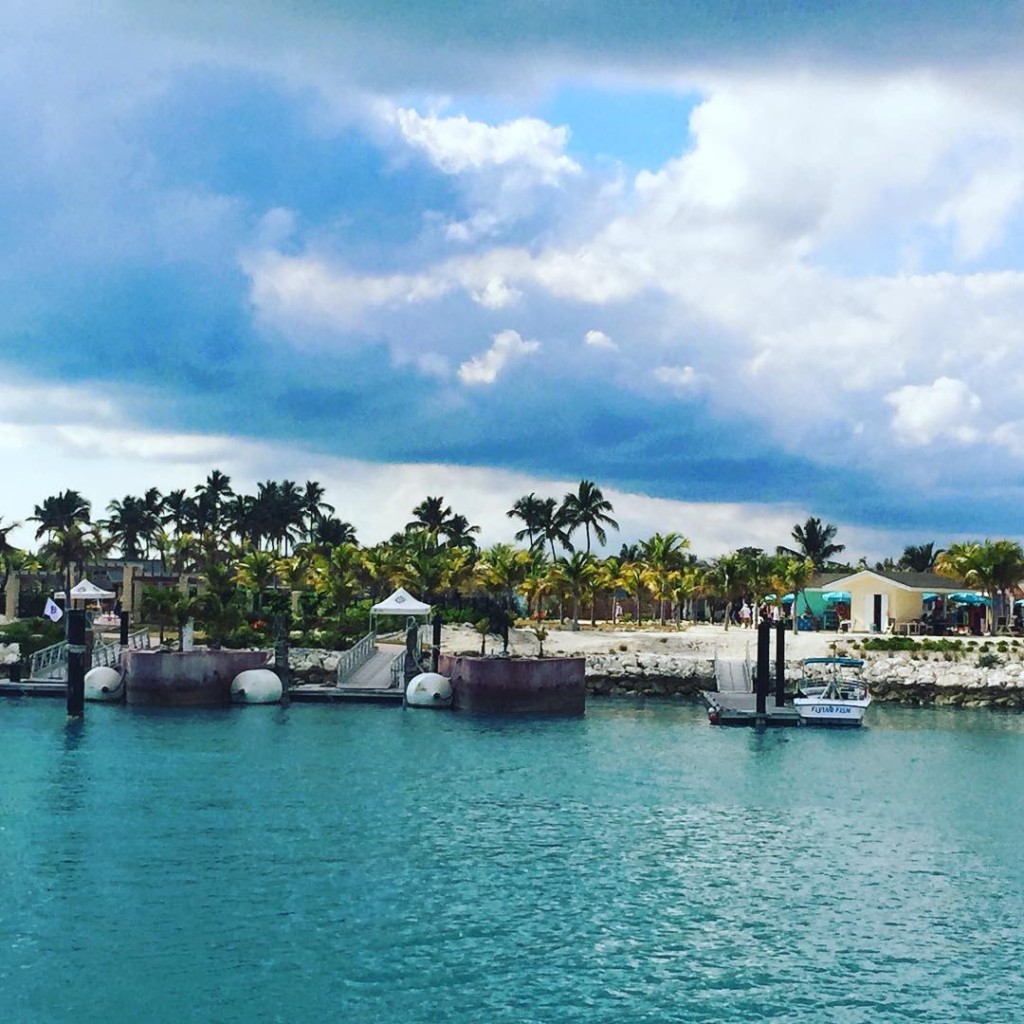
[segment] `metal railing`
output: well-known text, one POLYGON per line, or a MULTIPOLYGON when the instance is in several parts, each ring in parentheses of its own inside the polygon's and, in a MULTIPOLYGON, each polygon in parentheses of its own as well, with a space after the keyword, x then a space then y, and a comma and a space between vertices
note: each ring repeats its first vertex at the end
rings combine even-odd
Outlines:
POLYGON ((151 643, 149 629, 140 629, 128 635, 128 644, 122 645, 117 641, 96 644, 93 649, 91 663, 92 667, 103 666, 117 667, 123 650, 139 649, 144 650, 150 649, 151 643))
POLYGON ((353 673, 374 655, 376 651, 376 631, 371 631, 351 648, 343 653, 339 659, 337 670, 337 685, 341 685, 347 677, 353 673))
POLYGON ((30 679, 37 680, 66 680, 68 654, 66 640, 39 650, 32 655, 30 661, 30 679))
POLYGON ((393 658, 390 665, 390 688, 399 688, 404 686, 405 664, 406 652, 402 651, 393 658))
MULTIPOLYGON (((30 660, 30 678, 36 680, 47 680, 58 681, 67 679, 67 657, 68 653, 66 640, 34 652, 30 660)), ((127 649, 149 649, 151 642, 148 629, 140 629, 128 635, 128 644, 122 645, 117 641, 96 643, 92 648, 91 667, 104 666, 116 667, 122 652, 127 649)))

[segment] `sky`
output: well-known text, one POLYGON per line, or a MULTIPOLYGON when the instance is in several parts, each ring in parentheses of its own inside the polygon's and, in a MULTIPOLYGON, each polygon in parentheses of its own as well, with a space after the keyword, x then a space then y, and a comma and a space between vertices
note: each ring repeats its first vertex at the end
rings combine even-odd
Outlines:
POLYGON ((440 494, 482 528, 481 543, 510 540, 517 525, 504 514, 523 493, 560 497, 586 477, 603 488, 621 525, 608 547, 675 530, 704 558, 749 544, 772 549, 811 514, 836 525, 849 558, 898 556, 905 544, 1024 535, 1024 8, 1019 2, 784 2, 752 5, 684 0, 525 0, 218 2, 8 0, 0 57, 0 457, 3 522, 24 521, 44 498, 70 486, 92 499, 96 518, 115 497, 198 485, 216 467, 248 494, 264 479, 316 480, 367 545, 400 529, 423 496, 440 494))

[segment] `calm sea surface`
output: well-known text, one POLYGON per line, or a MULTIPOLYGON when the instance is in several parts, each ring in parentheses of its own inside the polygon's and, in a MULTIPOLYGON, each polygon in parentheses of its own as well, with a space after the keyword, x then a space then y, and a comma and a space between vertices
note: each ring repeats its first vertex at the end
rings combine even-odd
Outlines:
POLYGON ((501 720, 397 708, 296 706, 171 713, 89 705, 84 725, 67 725, 62 701, 0 701, 0 1020, 7 1022, 238 1021, 465 1022, 877 1021, 1008 1022, 1022 1019, 1024 1004, 1024 718, 986 712, 871 709, 869 729, 851 731, 713 729, 696 706, 591 701, 582 720, 501 720))

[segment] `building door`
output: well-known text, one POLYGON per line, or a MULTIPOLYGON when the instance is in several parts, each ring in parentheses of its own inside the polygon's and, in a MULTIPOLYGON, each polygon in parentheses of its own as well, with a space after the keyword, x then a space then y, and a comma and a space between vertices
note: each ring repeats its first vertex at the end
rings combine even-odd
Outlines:
POLYGON ((865 616, 870 632, 884 632, 888 625, 888 594, 871 594, 866 596, 866 612, 865 616))

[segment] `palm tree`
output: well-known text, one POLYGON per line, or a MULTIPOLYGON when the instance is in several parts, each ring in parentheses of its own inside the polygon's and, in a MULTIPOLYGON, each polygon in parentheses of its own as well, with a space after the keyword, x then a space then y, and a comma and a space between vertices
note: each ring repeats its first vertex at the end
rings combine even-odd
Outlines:
POLYGON ((823 524, 819 518, 809 517, 803 525, 795 524, 791 534, 797 545, 796 550, 780 546, 776 549, 778 554, 800 559, 809 557, 817 571, 821 571, 834 555, 845 550, 845 545, 832 543, 838 528, 832 524, 823 524))
POLYGON ((453 513, 451 507, 445 504, 444 496, 428 496, 412 510, 413 520, 406 524, 405 530, 423 532, 430 538, 434 547, 438 547, 440 534, 444 533, 453 513))
POLYGON ((395 582, 405 587, 425 601, 432 602, 444 587, 446 562, 444 555, 429 532, 420 529, 407 535, 397 554, 398 560, 398 569, 395 582))
POLYGON ((312 541, 316 525, 327 516, 331 515, 335 512, 335 508, 324 500, 325 489, 321 484, 315 481, 306 481, 302 495, 302 507, 306 522, 306 531, 307 539, 312 541))
POLYGON ((175 618, 174 613, 175 591, 162 587, 148 586, 143 589, 141 604, 141 613, 143 621, 157 625, 159 632, 159 644, 163 646, 165 639, 165 629, 174 625, 175 618))
POLYGON ((325 516, 313 521, 309 539, 309 545, 316 550, 324 552, 340 544, 351 544, 358 545, 355 527, 351 523, 343 521, 332 516, 325 516))
POLYGON ((196 486, 194 490, 198 497, 197 510, 197 524, 200 529, 220 530, 221 524, 221 509, 234 494, 231 486, 230 477, 215 468, 207 477, 205 483, 196 486))
POLYGON ((197 504, 196 499, 188 495, 184 489, 171 491, 163 497, 161 504, 161 521, 165 526, 169 525, 173 526, 173 535, 176 539, 186 532, 192 531, 197 525, 197 504))
POLYGON ((642 603, 643 595, 651 592, 654 583, 654 579, 647 564, 642 560, 634 560, 621 565, 622 577, 625 587, 635 599, 637 625, 642 625, 643 620, 642 611, 642 603))
POLYGON ((553 498, 547 498, 542 501, 538 511, 537 526, 539 533, 539 537, 550 544, 551 558, 553 563, 557 558, 554 545, 556 540, 568 552, 573 552, 573 546, 570 539, 572 527, 567 510, 553 498))
MULTIPOLYGON (((11 571, 19 560, 19 556, 25 554, 9 543, 8 536, 11 531, 21 526, 21 522, 13 522, 0 527, 0 592, 5 591, 11 571)), ((2 516, 0 516, 0 523, 2 523, 2 516)))
POLYGON ((489 548, 482 553, 476 566, 476 575, 484 589, 493 594, 500 594, 502 606, 509 612, 513 612, 516 606, 515 595, 518 589, 525 583, 531 568, 531 560, 528 552, 517 549, 508 544, 498 543, 489 548))
POLYGON ((745 562, 742 556, 733 552, 720 557, 712 563, 705 575, 705 583, 711 593, 725 601, 724 629, 728 630, 731 624, 732 611, 735 603, 747 589, 748 581, 745 562))
POLYGON ((151 530, 151 520, 143 500, 127 494, 121 501, 113 500, 107 506, 109 517, 98 524, 107 531, 111 541, 120 551, 125 560, 135 560, 142 557, 142 545, 147 535, 151 530))
POLYGON ((272 587, 277 577, 278 558, 270 552, 258 551, 249 551, 235 565, 235 582, 253 594, 253 610, 257 612, 262 610, 264 592, 272 587))
POLYGON ((609 556, 599 563, 595 582, 598 589, 607 592, 612 613, 612 621, 614 625, 618 620, 618 603, 616 599, 617 591, 626 588, 627 582, 623 575, 621 561, 616 556, 609 556))
POLYGON ((534 549, 538 543, 542 545, 545 539, 543 532, 544 506, 544 500, 537 497, 533 491, 530 494, 520 497, 506 513, 507 517, 520 519, 524 523, 524 528, 515 533, 514 538, 517 542, 528 538, 530 550, 534 549))
POLYGON ((689 540, 674 532, 663 535, 656 533, 648 540, 640 543, 642 554, 654 581, 656 595, 659 601, 659 619, 661 624, 665 624, 665 602, 670 592, 674 575, 681 569, 683 562, 683 551, 689 547, 689 540))
POLYGON ((936 568, 938 572, 960 578, 969 586, 985 590, 989 597, 990 632, 995 632, 996 597, 1008 589, 1017 586, 1024 577, 1024 551, 1018 543, 1009 540, 987 541, 981 542, 965 542, 952 544, 947 550, 940 553, 936 560, 936 568))
POLYGON ((780 562, 774 584, 779 591, 788 590, 793 594, 792 622, 794 634, 799 632, 798 597, 802 593, 815 574, 815 564, 810 558, 787 558, 780 562))
POLYGON ((901 570, 917 572, 928 572, 935 566, 936 554, 934 542, 924 544, 906 546, 897 564, 901 570))
POLYGON ((450 548, 476 548, 476 541, 473 535, 480 533, 481 527, 470 524, 466 516, 459 514, 453 514, 444 525, 443 531, 446 538, 446 545, 450 548))
POLYGON ((84 568, 86 564, 103 556, 108 546, 96 531, 75 521, 70 527, 54 529, 50 537, 40 548, 40 555, 53 561, 65 582, 66 607, 70 608, 70 593, 72 585, 72 569, 76 569, 79 576, 84 575, 84 568))
POLYGON ((361 593, 360 572, 362 565, 362 553, 354 544, 341 544, 330 550, 329 554, 318 554, 314 556, 310 577, 315 591, 327 599, 329 606, 340 617, 356 597, 361 593))
POLYGON ((600 489, 591 481, 584 479, 580 482, 576 493, 569 492, 563 500, 562 507, 565 511, 567 520, 570 525, 570 533, 581 525, 586 530, 586 553, 589 554, 591 549, 591 528, 602 547, 607 543, 606 525, 618 531, 618 524, 610 515, 614 510, 612 504, 605 499, 600 489))
POLYGON ((50 537, 59 531, 66 531, 76 524, 90 524, 91 503, 78 492, 70 489, 53 496, 47 497, 41 505, 35 506, 33 515, 28 519, 39 522, 35 535, 36 541, 44 536, 50 537))
POLYGON ((572 630, 579 630, 579 602, 581 597, 595 582, 597 575, 597 568, 593 557, 589 553, 576 551, 569 557, 560 560, 562 576, 571 595, 573 603, 572 630))

